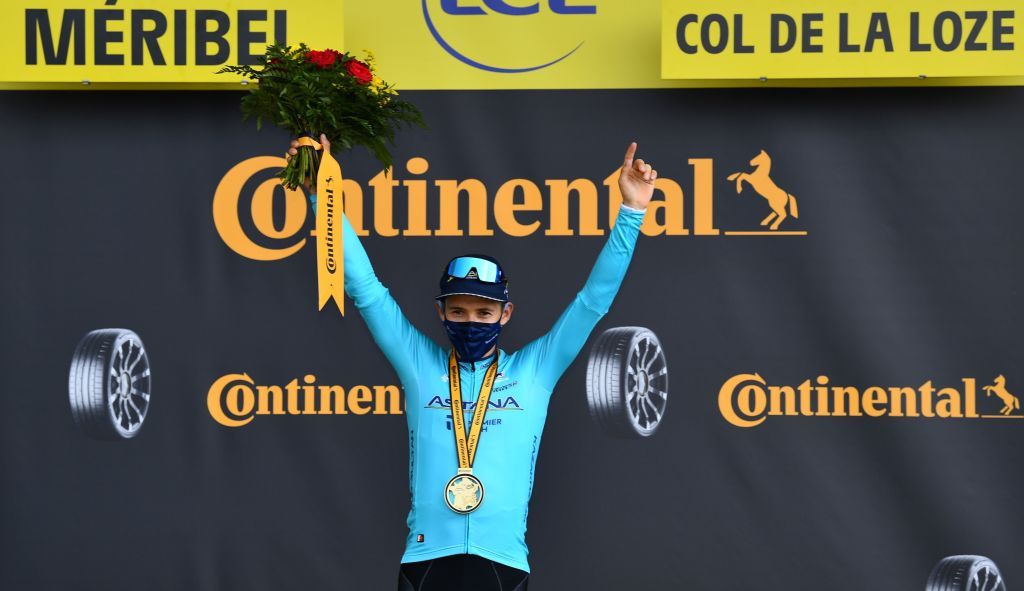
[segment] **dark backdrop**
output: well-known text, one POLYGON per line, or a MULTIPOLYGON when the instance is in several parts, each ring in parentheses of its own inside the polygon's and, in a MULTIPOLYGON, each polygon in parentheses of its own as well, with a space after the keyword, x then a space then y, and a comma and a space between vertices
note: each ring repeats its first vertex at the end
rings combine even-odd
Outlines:
MULTIPOLYGON (((962 377, 1007 376, 1010 391, 1024 394, 1021 300, 1021 174, 1024 89, 932 89, 407 92, 432 127, 400 132, 395 150, 398 178, 410 178, 401 164, 414 155, 429 158, 428 178, 480 178, 492 193, 508 178, 590 178, 599 183, 619 165, 627 142, 638 139, 640 155, 693 194, 689 158, 714 158, 717 227, 751 229, 769 210, 749 188, 738 197, 724 177, 764 149, 773 156, 773 178, 798 198, 802 217, 783 226, 808 231, 808 237, 641 237, 620 294, 592 337, 612 326, 643 325, 658 333, 669 360, 670 398, 665 423, 650 440, 609 439, 590 420, 585 399, 586 347, 553 394, 528 520, 533 589, 918 589, 942 555, 973 552, 995 558, 1011 585, 1023 580, 1024 421, 772 417, 755 429, 734 428, 717 412, 718 389, 731 375, 758 371, 769 383, 792 384, 820 375, 851 385, 956 385, 962 377)), ((345 319, 333 307, 317 312, 312 245, 279 262, 254 262, 228 249, 213 227, 213 190, 229 168, 246 157, 282 154, 289 135, 241 121, 236 92, 0 92, 0 158, 5 163, 0 238, 2 340, 0 344, 0 475, 2 479, 0 589, 392 589, 406 533, 407 451, 404 416, 257 417, 247 428, 230 429, 213 422, 206 408, 206 391, 223 374, 248 372, 257 384, 282 384, 312 372, 321 384, 391 384, 397 380, 350 301, 345 319), (139 438, 117 442, 94 442, 78 430, 68 410, 68 370, 73 349, 86 331, 106 327, 132 328, 146 343, 153 369, 153 405, 139 438)), ((457 252, 488 251, 508 267, 516 315, 501 337, 512 351, 548 329, 582 284, 605 237, 508 237, 497 231, 494 237, 362 239, 379 274, 415 325, 440 342, 444 337, 431 304, 442 263, 457 252)), ((346 176, 364 182, 380 168, 360 149, 341 155, 346 176)))

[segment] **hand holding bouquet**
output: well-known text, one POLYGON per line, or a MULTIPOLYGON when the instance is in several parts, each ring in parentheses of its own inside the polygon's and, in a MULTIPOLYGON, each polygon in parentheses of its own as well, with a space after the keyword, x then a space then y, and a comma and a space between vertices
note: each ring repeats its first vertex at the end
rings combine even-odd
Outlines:
POLYGON ((371 53, 362 61, 332 49, 310 50, 304 43, 295 48, 275 44, 268 46, 265 54, 257 57, 257 65, 226 66, 217 72, 241 74, 257 82, 242 99, 243 120, 255 115, 258 130, 265 119, 289 131, 293 137, 301 136, 286 155, 286 165, 278 175, 285 187, 292 190, 304 185, 314 185, 321 205, 315 210, 318 290, 320 311, 332 297, 344 315, 343 233, 340 221, 343 217, 342 180, 340 166, 332 155, 328 136, 344 149, 358 144, 367 147, 387 170, 391 166, 391 157, 386 144, 393 143, 395 127, 401 122, 424 124, 420 112, 412 105, 398 99, 392 87, 374 74, 374 61, 371 53))
MULTIPOLYGON (((254 116, 259 130, 264 119, 289 131, 293 137, 306 136, 317 139, 322 133, 336 142, 335 149, 361 145, 370 150, 385 168, 391 168, 392 160, 386 143, 393 143, 395 129, 400 122, 413 123, 426 127, 420 112, 412 105, 399 99, 395 90, 374 73, 375 67, 373 56, 368 51, 364 61, 332 49, 316 51, 301 43, 297 48, 271 44, 264 55, 258 56, 256 65, 229 66, 217 71, 240 74, 257 82, 242 100, 243 121, 254 116)), ((303 145, 287 161, 287 166, 277 175, 289 190, 316 181, 321 155, 310 145, 303 145)))

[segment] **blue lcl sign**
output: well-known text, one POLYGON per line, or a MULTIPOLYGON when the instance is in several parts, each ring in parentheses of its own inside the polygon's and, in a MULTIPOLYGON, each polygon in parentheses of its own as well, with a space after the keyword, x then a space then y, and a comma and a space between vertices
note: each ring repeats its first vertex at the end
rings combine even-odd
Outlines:
MULTIPOLYGON (((483 4, 492 12, 515 16, 537 14, 540 9, 540 1, 527 6, 513 6, 502 0, 482 0, 483 4)), ((441 6, 443 11, 448 14, 455 15, 480 15, 487 14, 484 8, 475 3, 460 4, 460 0, 441 0, 441 6)), ((565 0, 549 0, 548 5, 551 11, 557 14, 596 14, 596 5, 567 5, 565 0)))
MULTIPOLYGON (((539 1, 526 5, 513 5, 504 0, 440 0, 440 8, 443 13, 454 16, 474 16, 501 15, 522 17, 539 14, 543 3, 539 1)), ((496 73, 519 73, 537 70, 548 67, 565 59, 582 46, 582 41, 575 47, 560 57, 541 64, 524 67, 512 68, 486 64, 472 58, 457 49, 442 36, 430 14, 427 0, 421 0, 422 10, 427 27, 434 38, 443 49, 458 60, 472 67, 496 73)), ((593 4, 568 4, 566 0, 547 0, 546 5, 551 13, 561 15, 591 15, 597 13, 597 6, 593 4)))

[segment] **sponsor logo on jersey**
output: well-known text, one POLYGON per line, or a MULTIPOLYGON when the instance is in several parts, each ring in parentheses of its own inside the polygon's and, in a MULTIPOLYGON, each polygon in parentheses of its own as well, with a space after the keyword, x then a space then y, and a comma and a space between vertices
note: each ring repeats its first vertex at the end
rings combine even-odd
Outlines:
MULTIPOLYGON (((524 410, 513 395, 505 397, 492 397, 488 402, 488 412, 496 410, 524 410)), ((451 398, 443 398, 439 395, 435 395, 426 404, 425 408, 450 410, 451 406, 451 398)), ((476 406, 476 401, 469 401, 463 400, 463 411, 470 411, 474 410, 476 406)))

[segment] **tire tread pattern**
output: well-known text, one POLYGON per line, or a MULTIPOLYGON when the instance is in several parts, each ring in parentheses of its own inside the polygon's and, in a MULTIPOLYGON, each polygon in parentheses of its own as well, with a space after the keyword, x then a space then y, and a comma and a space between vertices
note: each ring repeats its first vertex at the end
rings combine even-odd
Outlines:
POLYGON ((639 335, 651 332, 643 327, 625 326, 611 328, 602 333, 595 342, 588 359, 586 384, 588 404, 593 420, 609 435, 626 438, 638 438, 643 436, 632 428, 626 398, 626 374, 623 373, 628 363, 628 356, 634 342, 639 335))
MULTIPOLYGON (((926 591, 968 591, 970 582, 971 574, 986 564, 994 573, 999 573, 998 567, 987 557, 975 555, 956 555, 944 558, 934 567, 927 580, 926 591)), ((1005 591, 1005 582, 1003 582, 998 589, 1005 591)))
POLYGON ((104 439, 122 439, 115 425, 106 401, 106 388, 113 347, 119 336, 128 332, 124 329, 97 329, 86 334, 77 346, 72 359, 69 382, 71 410, 74 422, 93 438, 104 439))

